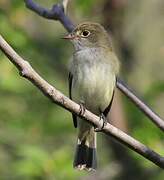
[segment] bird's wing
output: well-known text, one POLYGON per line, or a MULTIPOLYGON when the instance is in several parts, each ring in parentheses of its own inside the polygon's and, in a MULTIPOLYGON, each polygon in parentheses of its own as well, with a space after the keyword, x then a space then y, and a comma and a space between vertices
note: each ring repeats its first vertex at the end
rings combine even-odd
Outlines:
MULTIPOLYGON (((72 98, 72 85, 73 75, 69 72, 68 80, 69 82, 69 96, 71 100, 72 98)), ((75 128, 77 128, 77 116, 76 115, 72 113, 73 123, 75 128)))
POLYGON ((107 116, 109 111, 110 111, 113 100, 115 91, 113 89, 113 94, 110 102, 108 106, 107 106, 103 112, 103 114, 106 118, 107 116))
MULTIPOLYGON (((110 102, 109 103, 109 104, 102 113, 103 113, 103 114, 106 118, 108 114, 111 108, 111 107, 113 100, 115 92, 115 88, 114 86, 112 97, 110 102)), ((115 79, 116 77, 115 81, 115 85, 116 87, 117 79, 118 79, 116 75, 115 79)))

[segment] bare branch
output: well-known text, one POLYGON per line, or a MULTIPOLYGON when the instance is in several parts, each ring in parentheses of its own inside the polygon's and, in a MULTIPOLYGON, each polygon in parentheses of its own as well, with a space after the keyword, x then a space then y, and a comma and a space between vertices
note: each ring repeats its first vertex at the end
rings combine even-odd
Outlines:
MULTIPOLYGON (((39 15, 46 18, 50 19, 59 20, 67 30, 69 32, 71 32, 74 28, 74 26, 70 19, 65 15, 63 10, 63 6, 58 4, 53 6, 51 10, 46 10, 45 8, 41 7, 35 3, 31 0, 25 0, 26 6, 30 9, 35 12, 39 15)), ((160 118, 157 114, 152 111, 150 107, 149 107, 138 98, 132 91, 119 80, 117 80, 117 87, 138 107, 147 117, 151 119, 153 123, 163 131, 164 131, 164 120, 160 118)))
POLYGON ((142 101, 130 90, 129 89, 120 79, 117 79, 117 86, 119 90, 120 88, 121 92, 122 92, 138 107, 141 111, 145 113, 145 115, 147 115, 152 121, 154 123, 163 131, 164 131, 164 120, 163 120, 154 112, 142 101))
MULTIPOLYGON (((44 95, 45 95, 51 100, 60 106, 66 109, 71 112, 75 113, 79 116, 80 110, 80 106, 76 103, 71 100, 47 82, 32 68, 30 64, 17 54, 8 43, 4 40, 2 36, 0 34, 0 48, 2 51, 17 68, 19 71, 21 76, 25 77, 27 79, 32 82, 32 84, 39 88, 44 95)), ((143 156, 157 165, 162 168, 164 168, 164 158, 138 141, 128 135, 127 134, 108 123, 107 123, 102 132, 113 137, 136 152, 143 156)), ((80 116, 82 118, 88 122, 88 123, 92 123, 95 127, 101 128, 102 127, 102 123, 99 119, 99 117, 87 110, 86 110, 84 114, 80 116)))
POLYGON ((73 24, 70 20, 65 14, 64 12, 64 8, 62 4, 57 4, 53 5, 51 9, 50 10, 42 7, 35 3, 31 0, 25 0, 26 7, 30 9, 39 15, 45 18, 53 20, 59 20, 67 30, 69 32, 70 32, 74 29, 74 25, 73 24))

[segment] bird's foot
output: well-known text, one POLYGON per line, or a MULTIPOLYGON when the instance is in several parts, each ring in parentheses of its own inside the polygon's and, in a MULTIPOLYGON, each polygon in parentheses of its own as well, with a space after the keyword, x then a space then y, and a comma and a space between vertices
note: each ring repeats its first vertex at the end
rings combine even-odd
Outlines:
POLYGON ((80 103, 79 105, 80 105, 79 115, 82 116, 84 115, 86 109, 84 105, 84 103, 80 103))
POLYGON ((101 113, 100 117, 100 121, 103 121, 102 127, 100 128, 95 128, 95 132, 101 132, 103 130, 107 123, 107 120, 103 113, 101 113))

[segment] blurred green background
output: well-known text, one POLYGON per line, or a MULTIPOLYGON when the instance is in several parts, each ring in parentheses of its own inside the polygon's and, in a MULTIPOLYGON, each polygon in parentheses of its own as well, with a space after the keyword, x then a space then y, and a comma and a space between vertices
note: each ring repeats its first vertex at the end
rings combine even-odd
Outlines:
MULTIPOLYGON (((0 50, 0 180, 43 180, 51 180, 98 179, 102 180, 111 179, 145 179, 160 180, 164 179, 164 172, 158 167, 132 151, 111 141, 103 135, 99 135, 98 140, 98 145, 99 167, 97 173, 78 172, 72 168, 72 164, 76 139, 76 131, 73 127, 70 113, 59 107, 51 102, 45 97, 29 82, 18 75, 18 72, 0 50)), ((164 118, 164 20, 164 0, 140 0, 136 1, 120 0, 75 0, 70 2, 68 9, 68 14, 75 23, 77 24, 83 21, 95 21, 103 24, 112 35, 115 48, 122 65, 122 71, 119 75, 158 113, 164 118)), ((73 50, 71 44, 61 39, 67 32, 59 22, 44 19, 25 8, 24 1, 16 0, 0 0, 0 33, 13 47, 23 58, 27 59, 37 72, 50 83, 65 94, 68 95, 67 77, 68 71, 68 62, 71 57, 73 50)), ((118 127, 124 127, 128 133, 162 155, 164 155, 164 137, 162 132, 157 128, 130 102, 123 96, 119 96, 118 106, 121 110, 119 114, 122 119, 123 115, 122 125, 118 123, 118 127)), ((50 7, 58 0, 35 0, 40 4, 46 7, 50 7)))

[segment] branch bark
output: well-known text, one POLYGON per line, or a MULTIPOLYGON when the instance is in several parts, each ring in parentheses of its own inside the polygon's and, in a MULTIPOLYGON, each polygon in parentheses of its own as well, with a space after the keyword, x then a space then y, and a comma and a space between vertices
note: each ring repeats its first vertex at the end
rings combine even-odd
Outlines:
MULTIPOLYGON (((47 82, 34 70, 30 64, 16 53, 9 44, 5 41, 1 35, 0 36, 0 48, 2 51, 17 68, 19 71, 20 75, 31 81, 32 84, 39 88, 42 93, 55 103, 71 112, 75 113, 76 114, 85 120, 89 123, 93 124, 96 127, 101 128, 103 122, 100 121, 99 117, 87 110, 85 111, 83 115, 79 115, 80 113, 80 106, 76 103, 71 100, 51 85, 47 82)), ((151 161, 155 164, 162 168, 164 168, 164 158, 157 153, 150 149, 146 146, 115 127, 108 123, 107 124, 102 131, 104 133, 113 137, 120 142, 136 152, 143 156, 147 159, 151 161)))
POLYGON ((40 16, 41 16, 47 19, 54 20, 59 20, 67 30, 69 32, 71 32, 74 28, 75 27, 69 18, 65 15, 64 10, 64 8, 62 4, 57 4, 53 5, 51 9, 47 9, 42 7, 39 5, 35 3, 31 0, 24 0, 25 2, 26 7, 30 9, 36 13, 40 16))
POLYGON ((157 127, 159 127, 163 132, 164 130, 164 120, 163 120, 152 110, 132 92, 133 91, 129 89, 122 80, 118 79, 117 80, 117 88, 121 90, 120 91, 126 95, 138 108, 148 117, 149 117, 150 121, 151 119, 153 123, 157 125, 157 127))
MULTIPOLYGON (((33 2, 33 0, 25 0, 26 7, 30 9, 39 15, 45 18, 50 19, 56 20, 60 21, 68 32, 71 32, 74 28, 75 27, 70 19, 65 15, 63 5, 61 4, 56 4, 51 7, 53 8, 49 10, 45 8, 44 8, 33 2)), ((142 101, 126 86, 124 84, 121 80, 117 79, 117 88, 133 102, 148 118, 158 127, 163 131, 164 131, 164 120, 158 116, 155 112, 152 111, 150 107, 149 107, 142 101)), ((69 2, 67 1, 66 1, 67 3, 69 2)))

